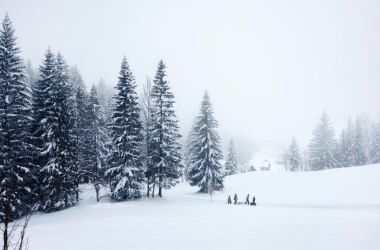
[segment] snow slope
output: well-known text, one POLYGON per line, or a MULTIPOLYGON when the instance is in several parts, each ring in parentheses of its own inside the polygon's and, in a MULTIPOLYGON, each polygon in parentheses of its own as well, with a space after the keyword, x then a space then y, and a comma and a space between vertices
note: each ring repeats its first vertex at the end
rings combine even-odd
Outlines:
POLYGON ((367 166, 302 173, 276 172, 252 172, 228 177, 225 182, 225 191, 214 193, 212 204, 210 195, 196 193, 197 189, 182 182, 172 190, 164 192, 165 197, 152 199, 146 198, 134 201, 111 203, 105 200, 96 203, 94 196, 95 192, 91 186, 83 186, 86 190, 82 195, 82 200, 78 206, 62 211, 50 214, 37 214, 33 216, 28 229, 30 240, 30 250, 60 249, 234 249, 242 247, 250 249, 345 249, 380 249, 380 164, 367 166), (248 192, 257 196, 258 207, 226 205, 227 196, 237 193, 242 202, 248 192))

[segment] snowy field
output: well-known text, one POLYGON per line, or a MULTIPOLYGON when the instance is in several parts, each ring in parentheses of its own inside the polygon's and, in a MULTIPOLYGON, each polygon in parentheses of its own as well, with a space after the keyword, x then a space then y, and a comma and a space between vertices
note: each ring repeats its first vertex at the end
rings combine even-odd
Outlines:
POLYGON ((380 250, 380 164, 368 166, 329 170, 318 172, 291 173, 287 172, 252 172, 228 177, 225 182, 226 189, 221 193, 215 193, 211 204, 210 195, 196 193, 197 189, 182 183, 171 190, 164 192, 164 198, 145 199, 116 203, 111 203, 104 200, 96 204, 94 191, 91 186, 83 186, 87 191, 82 192, 82 200, 78 206, 62 211, 50 214, 37 214, 32 217, 28 230, 30 241, 30 250, 73 249, 193 249, 289 249, 293 250, 318 249, 351 249, 380 250), (239 201, 243 201, 249 192, 257 197, 257 207, 241 205, 226 205, 227 196, 235 193, 239 194, 239 201))

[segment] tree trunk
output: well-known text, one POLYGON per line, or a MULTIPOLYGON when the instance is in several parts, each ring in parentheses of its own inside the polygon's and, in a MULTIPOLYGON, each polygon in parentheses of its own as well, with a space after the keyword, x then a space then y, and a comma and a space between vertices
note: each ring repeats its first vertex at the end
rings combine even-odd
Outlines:
POLYGON ((150 194, 150 190, 149 179, 147 181, 147 196, 149 199, 150 194))
POLYGON ((9 220, 10 214, 10 210, 8 205, 7 203, 4 207, 5 212, 4 215, 4 222, 3 239, 3 250, 8 250, 9 244, 9 240, 8 229, 10 218, 9 220))
POLYGON ((6 217, 4 223, 3 239, 3 250, 8 250, 8 221, 6 217))
POLYGON ((162 172, 159 178, 159 187, 158 196, 161 197, 162 197, 162 184, 161 186, 162 180, 162 172))
POLYGON ((155 188, 155 176, 154 174, 152 180, 153 178, 153 185, 152 194, 152 198, 154 198, 155 188))
POLYGON ((163 187, 159 186, 158 196, 161 197, 162 197, 162 188, 163 187))
POLYGON ((75 186, 76 184, 76 192, 75 190, 76 194, 76 204, 79 200, 79 181, 76 181, 75 186))

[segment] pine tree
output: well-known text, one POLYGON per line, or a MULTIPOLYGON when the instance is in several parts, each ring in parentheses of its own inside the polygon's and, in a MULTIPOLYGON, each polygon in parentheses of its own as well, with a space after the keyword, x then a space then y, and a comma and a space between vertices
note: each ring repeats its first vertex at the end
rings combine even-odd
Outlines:
POLYGON ((348 165, 348 154, 347 156, 348 148, 348 138, 347 134, 346 129, 343 129, 340 136, 339 145, 339 157, 337 160, 339 163, 339 167, 347 167, 348 165))
POLYGON ((347 124, 347 126, 342 132, 340 140, 340 157, 339 159, 341 168, 342 167, 350 167, 354 165, 353 160, 354 151, 353 153, 354 148, 355 132, 354 127, 352 124, 351 119, 348 119, 347 124))
POLYGON ((79 183, 89 183, 92 177, 91 167, 87 164, 86 159, 86 155, 90 154, 88 142, 86 140, 88 132, 89 134, 88 113, 87 105, 88 101, 88 95, 86 92, 86 88, 78 69, 75 67, 70 69, 70 79, 69 77, 71 87, 74 107, 74 126, 73 139, 75 142, 75 165, 76 179, 75 181, 78 188, 79 188, 79 183))
POLYGON ((151 159, 149 158, 150 154, 151 145, 150 144, 150 137, 152 117, 152 105, 153 107, 151 95, 152 87, 151 80, 147 77, 146 82, 143 87, 143 90, 140 97, 141 101, 140 103, 141 107, 143 131, 144 138, 143 143, 142 152, 143 158, 143 162, 145 173, 147 189, 147 197, 151 196, 150 195, 150 191, 152 191, 152 197, 154 197, 154 192, 153 188, 155 179, 154 172, 152 166, 151 159))
POLYGON ((353 139, 353 143, 352 145, 350 159, 351 157, 351 164, 354 166, 360 166, 365 165, 367 161, 364 147, 363 134, 361 123, 359 119, 357 119, 356 122, 354 135, 353 139))
POLYGON ((180 169, 182 162, 181 146, 179 142, 181 136, 179 133, 178 121, 175 114, 173 106, 174 102, 174 96, 170 90, 168 82, 165 78, 166 74, 165 70, 166 66, 161 59, 158 65, 158 68, 153 83, 151 95, 153 107, 152 108, 151 136, 149 139, 151 148, 149 151, 152 165, 151 171, 154 173, 155 183, 157 182, 159 191, 158 194, 162 198, 162 188, 168 189, 178 183, 178 179, 180 176, 180 169))
POLYGON ((313 138, 309 146, 310 155, 309 157, 311 170, 321 170, 328 169, 336 167, 338 163, 334 156, 334 149, 336 143, 334 139, 334 130, 332 127, 326 112, 324 112, 320 120, 320 124, 314 129, 313 134, 313 138))
POLYGON ((88 118, 87 123, 89 126, 88 132, 86 134, 85 144, 88 146, 87 152, 88 152, 85 156, 85 164, 88 168, 91 174, 89 179, 93 182, 98 182, 102 181, 106 168, 106 162, 105 162, 108 151, 107 145, 108 139, 108 132, 106 128, 106 119, 102 108, 99 103, 97 91, 94 85, 91 90, 88 102, 87 109, 88 118))
POLYGON ((380 120, 376 123, 378 124, 373 124, 372 129, 372 137, 370 145, 370 151, 369 155, 370 155, 369 163, 373 164, 380 163, 380 120))
POLYGON ((107 85, 103 79, 100 79, 96 87, 98 93, 99 101, 100 105, 104 111, 105 116, 107 120, 107 124, 111 122, 112 118, 113 97, 115 93, 114 88, 107 85))
POLYGON ((73 198, 77 191, 77 187, 75 184, 75 174, 73 166, 76 159, 76 151, 75 142, 73 138, 75 123, 74 114, 75 110, 72 104, 72 89, 69 80, 69 74, 68 65, 59 52, 56 58, 57 71, 56 72, 56 83, 58 86, 57 102, 59 107, 58 128, 59 150, 58 159, 62 166, 62 173, 64 177, 63 181, 64 191, 64 200, 66 207, 74 205, 79 200, 73 199, 73 198))
POLYGON ((197 118, 199 117, 195 117, 191 128, 187 136, 184 149, 184 154, 185 172, 186 179, 188 177, 186 176, 190 167, 192 163, 192 158, 194 149, 197 142, 197 136, 196 132, 197 118))
POLYGON ((74 161, 74 150, 70 136, 73 124, 69 102, 70 92, 68 81, 68 75, 67 66, 62 56, 58 54, 56 59, 50 49, 45 53, 45 58, 40 68, 40 76, 35 89, 33 98, 34 122, 33 129, 34 145, 37 153, 35 157, 35 164, 39 167, 38 172, 39 185, 38 190, 40 202, 40 210, 48 212, 55 211, 74 205, 76 188, 74 182, 74 175, 72 168, 74 161))
POLYGON ((300 171, 301 169, 302 162, 297 142, 295 138, 294 137, 291 144, 289 147, 289 156, 288 160, 289 170, 292 171, 300 171))
POLYGON ((289 147, 284 147, 281 152, 278 163, 285 166, 285 171, 288 171, 289 169, 289 158, 290 156, 289 147))
POLYGON ((213 114, 213 109, 207 92, 205 92, 198 117, 196 119, 196 124, 194 128, 196 140, 194 141, 191 159, 191 164, 186 175, 189 183, 193 186, 199 186, 200 188, 199 192, 208 192, 210 187, 214 190, 219 190, 223 188, 223 178, 221 161, 223 157, 220 147, 220 138, 217 130, 218 124, 213 114))
POLYGON ((231 175, 233 175, 237 173, 238 169, 237 170, 238 164, 237 155, 234 144, 233 140, 231 139, 229 144, 227 158, 225 164, 225 174, 226 176, 231 175))
POLYGON ((136 91, 136 83, 125 57, 124 56, 121 66, 119 81, 116 87, 117 93, 115 96, 115 105, 113 111, 113 122, 111 127, 112 143, 112 148, 108 160, 110 168, 106 171, 106 175, 110 177, 111 183, 112 198, 118 201, 128 199, 141 197, 141 190, 143 187, 144 175, 142 169, 141 151, 142 137, 142 127, 140 119, 140 110, 137 102, 138 98, 136 91))
POLYGON ((22 61, 19 55, 20 51, 16 43, 15 31, 8 15, 6 15, 2 23, 2 29, 0 32, 0 221, 8 222, 24 214, 31 203, 30 198, 32 197, 31 188, 31 179, 30 179, 32 168, 29 163, 29 131, 31 118, 30 115, 30 89, 25 81, 24 68, 22 61))
POLYGON ((25 72, 26 76, 26 82, 30 89, 34 89, 34 87, 37 81, 37 76, 35 70, 32 65, 30 61, 31 60, 27 60, 25 72))

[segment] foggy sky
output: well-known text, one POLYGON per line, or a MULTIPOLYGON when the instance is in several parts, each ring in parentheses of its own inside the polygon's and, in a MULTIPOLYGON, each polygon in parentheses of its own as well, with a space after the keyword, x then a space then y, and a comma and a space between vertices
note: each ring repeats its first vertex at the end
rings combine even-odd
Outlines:
POLYGON ((61 52, 70 65, 77 65, 88 87, 103 78, 107 84, 116 85, 122 56, 126 56, 139 85, 144 84, 146 76, 154 77, 158 61, 162 58, 167 65, 167 73, 176 101, 175 106, 183 135, 187 134, 194 117, 198 112, 203 93, 207 89, 214 107, 216 117, 220 125, 219 129, 224 147, 230 138, 234 138, 241 157, 249 157, 254 150, 275 150, 289 144, 294 135, 304 148, 309 142, 313 128, 317 123, 322 112, 326 110, 338 133, 348 118, 364 114, 374 120, 380 118, 380 1, 348 1, 344 0, 298 1, 128 1, 30 1, 0 0, 0 16, 2 20, 7 11, 14 25, 23 57, 30 60, 35 68, 39 65, 48 47, 61 52))

